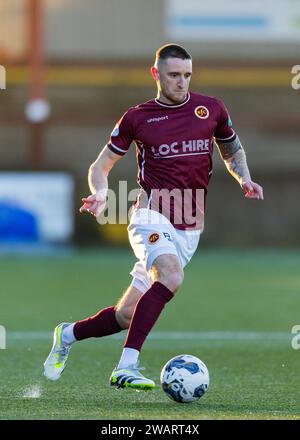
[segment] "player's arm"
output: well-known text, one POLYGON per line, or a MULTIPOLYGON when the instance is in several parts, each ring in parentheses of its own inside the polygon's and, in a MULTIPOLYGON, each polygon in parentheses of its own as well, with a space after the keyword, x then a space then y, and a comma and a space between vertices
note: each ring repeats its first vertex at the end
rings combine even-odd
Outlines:
POLYGON ((89 187, 91 191, 91 195, 86 198, 82 198, 83 204, 81 208, 80 207, 80 212, 88 212, 96 216, 101 213, 105 206, 108 188, 108 177, 109 173, 115 164, 122 156, 113 152, 106 145, 100 153, 96 160, 92 163, 89 169, 88 178, 89 187))
POLYGON ((119 159, 126 154, 134 138, 134 131, 132 117, 132 109, 129 109, 121 118, 116 125, 111 134, 110 140, 100 153, 94 163, 90 166, 88 176, 88 181, 91 192, 90 196, 82 199, 84 205, 80 208, 80 212, 86 211, 98 217, 105 207, 108 188, 108 176, 110 171, 119 159))
POLYGON ((236 135, 232 141, 228 141, 216 140, 217 145, 221 156, 228 170, 233 177, 238 181, 242 188, 247 198, 253 198, 259 200, 263 200, 263 190, 261 186, 256 183, 252 181, 247 163, 245 151, 237 135, 236 135))

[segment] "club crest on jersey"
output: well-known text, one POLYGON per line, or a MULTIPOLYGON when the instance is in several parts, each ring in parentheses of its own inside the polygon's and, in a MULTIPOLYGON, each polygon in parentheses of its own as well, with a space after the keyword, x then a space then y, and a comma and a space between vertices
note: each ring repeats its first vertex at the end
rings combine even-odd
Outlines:
POLYGON ((160 235, 157 233, 153 233, 149 236, 149 240, 148 238, 150 244, 154 244, 160 239, 160 235))
POLYGON ((207 119, 209 116, 209 110, 204 106, 197 106, 194 111, 196 116, 201 119, 207 119))

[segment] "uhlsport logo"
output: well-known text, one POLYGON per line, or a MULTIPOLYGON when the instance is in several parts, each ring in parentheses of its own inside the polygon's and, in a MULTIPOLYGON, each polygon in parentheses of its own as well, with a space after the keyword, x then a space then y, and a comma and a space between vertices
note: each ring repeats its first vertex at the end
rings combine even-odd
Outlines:
POLYGON ((6 88, 6 71, 4 67, 5 66, 0 65, 0 90, 5 90, 6 88))
POLYGON ((154 244, 160 239, 160 235, 157 233, 152 233, 149 237, 149 242, 150 244, 154 244))
POLYGON ((196 116, 201 119, 207 119, 209 116, 209 110, 204 106, 197 106, 194 111, 196 116))
POLYGON ((147 123, 159 122, 165 120, 169 119, 168 118, 168 116, 161 116, 159 117, 154 117, 147 120, 147 123))

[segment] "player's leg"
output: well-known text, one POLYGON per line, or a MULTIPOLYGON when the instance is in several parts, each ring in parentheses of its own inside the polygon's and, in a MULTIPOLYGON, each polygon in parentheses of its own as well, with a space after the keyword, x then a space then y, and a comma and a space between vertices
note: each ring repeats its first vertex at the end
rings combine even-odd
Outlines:
POLYGON ((63 340, 67 343, 71 343, 75 340, 81 340, 93 337, 100 337, 116 333, 129 327, 131 318, 135 307, 142 294, 146 292, 151 285, 151 284, 148 274, 138 261, 131 272, 133 278, 132 282, 115 306, 108 307, 102 310, 93 316, 77 322, 73 324, 73 332, 72 330, 72 326, 67 327, 63 334, 63 340), (68 339, 68 332, 70 332, 70 339, 68 339))
POLYGON ((110 380, 111 385, 121 388, 127 387, 147 390, 155 387, 155 383, 141 374, 138 368, 138 360, 141 349, 144 342, 164 308, 165 304, 171 300, 183 281, 183 271, 178 256, 171 254, 163 254, 156 258, 151 267, 153 282, 152 286, 139 299, 134 309, 127 337, 119 363, 116 368, 112 373, 110 380))
POLYGON ((130 320, 135 306, 142 293, 136 286, 130 285, 116 306, 112 306, 101 310, 95 315, 74 323, 61 323, 55 328, 53 336, 53 346, 44 364, 44 373, 47 378, 51 380, 58 380, 65 369, 71 346, 74 342, 92 337, 101 337, 119 332, 129 327, 130 320))
POLYGON ((166 303, 171 300, 183 281, 183 268, 191 258, 197 246, 200 234, 178 234, 174 227, 159 213, 145 209, 139 209, 133 215, 128 229, 130 243, 145 272, 151 275, 151 286, 139 300, 136 305, 120 361, 110 378, 111 384, 120 387, 127 387, 149 389, 155 387, 154 382, 142 376, 138 377, 137 365, 140 351, 144 342, 160 315, 166 303))
MULTIPOLYGON (((138 355, 147 336, 157 320, 167 302, 171 300, 182 284, 184 275, 179 259, 176 255, 170 254, 162 254, 157 257, 151 266, 150 271, 152 276, 153 282, 152 286, 139 299, 134 310, 124 347, 137 350, 137 355, 136 362, 138 359, 138 355)), ((128 361, 125 353, 120 359, 119 367, 125 367, 128 361)))
POLYGON ((125 329, 129 328, 131 320, 135 307, 143 292, 142 292, 133 285, 131 285, 124 294, 118 302, 116 306, 116 319, 120 326, 125 329))
POLYGON ((123 368, 127 367, 129 363, 136 363, 138 359, 139 353, 144 342, 158 318, 166 303, 172 299, 179 288, 183 281, 183 271, 179 259, 176 255, 168 254, 162 254, 156 258, 152 265, 150 270, 152 277, 153 283, 149 289, 139 298, 133 312, 127 337, 124 346, 124 350, 117 368, 123 368), (127 356, 127 348, 135 350, 136 354, 135 360, 131 355, 129 360, 127 356))

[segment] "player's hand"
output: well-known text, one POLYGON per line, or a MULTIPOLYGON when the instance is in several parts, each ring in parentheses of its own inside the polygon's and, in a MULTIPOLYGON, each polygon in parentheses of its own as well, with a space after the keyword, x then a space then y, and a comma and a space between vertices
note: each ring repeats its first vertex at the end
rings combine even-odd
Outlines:
POLYGON ((98 217, 104 209, 106 204, 106 195, 107 191, 105 190, 100 190, 100 191, 85 198, 82 198, 83 205, 81 206, 79 211, 82 213, 87 212, 91 214, 96 217, 98 217))
POLYGON ((242 183, 242 185, 241 185, 244 192, 246 198, 256 199, 258 200, 262 200, 264 199, 263 192, 263 188, 259 185, 257 183, 250 181, 249 181, 242 183))

